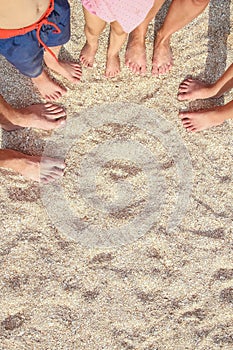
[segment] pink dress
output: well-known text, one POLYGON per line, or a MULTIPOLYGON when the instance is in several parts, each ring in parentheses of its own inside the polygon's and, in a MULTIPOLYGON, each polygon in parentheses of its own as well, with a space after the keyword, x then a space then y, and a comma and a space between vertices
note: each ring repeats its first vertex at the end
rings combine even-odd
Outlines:
POLYGON ((143 22, 148 13, 153 6, 155 0, 92 0, 81 0, 82 4, 90 13, 94 14, 108 23, 116 21, 120 24, 125 32, 129 33, 136 28, 139 24, 143 22))

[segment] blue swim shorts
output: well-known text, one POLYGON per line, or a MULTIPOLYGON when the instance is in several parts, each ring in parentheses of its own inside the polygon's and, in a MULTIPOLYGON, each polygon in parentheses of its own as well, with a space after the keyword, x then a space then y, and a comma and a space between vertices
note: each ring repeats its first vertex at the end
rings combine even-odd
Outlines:
MULTIPOLYGON (((34 78, 40 75, 43 70, 43 61, 44 49, 42 45, 38 42, 36 30, 33 30, 23 35, 19 35, 6 39, 0 39, 0 53, 23 74, 29 77, 34 78)), ((70 40, 70 7, 67 0, 55 0, 54 5, 54 9, 47 19, 58 26, 60 30, 60 33, 54 33, 54 28, 50 25, 44 23, 40 31, 40 38, 47 47, 59 46, 64 44, 70 40)))

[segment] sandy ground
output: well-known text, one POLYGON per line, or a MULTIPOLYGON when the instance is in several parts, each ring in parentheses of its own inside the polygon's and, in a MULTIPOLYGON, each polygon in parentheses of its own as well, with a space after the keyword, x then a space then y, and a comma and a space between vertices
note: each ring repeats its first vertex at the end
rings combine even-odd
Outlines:
MULTIPOLYGON (((179 103, 176 98, 178 84, 188 75, 212 81, 218 78, 233 60, 233 38, 231 34, 233 8, 229 1, 216 0, 194 21, 173 36, 172 47, 175 63, 170 75, 156 78, 148 74, 144 77, 133 76, 124 66, 119 77, 109 80, 103 78, 108 30, 102 34, 95 66, 92 70, 83 69, 83 78, 78 87, 56 78, 70 88, 68 94, 58 102, 66 106, 68 115, 68 128, 52 133, 27 129, 11 133, 1 132, 2 148, 10 147, 31 154, 41 154, 44 150, 66 158, 67 169, 63 179, 54 187, 43 188, 6 170, 0 172, 1 213, 0 222, 1 235, 0 250, 0 350, 44 349, 53 350, 114 350, 134 350, 233 349, 232 185, 232 120, 220 126, 197 134, 186 133, 177 117, 179 109, 198 108, 228 101, 233 98, 233 92, 227 93, 223 99, 191 103, 179 103), (187 210, 178 226, 169 232, 167 226, 182 188, 189 188, 193 176, 191 192, 180 198, 187 210), (164 199, 162 206, 156 207, 157 197, 164 199), (63 202, 55 198, 62 188, 63 202), (56 141, 54 147, 47 146, 51 138, 56 141), (136 228, 129 225, 138 218, 136 228), (144 226, 147 217, 154 221, 144 226), (96 186, 90 186, 90 181, 94 181, 96 186), (155 123, 150 121, 154 114, 155 123)), ((3 96, 15 106, 26 105, 40 101, 29 80, 21 75, 1 57, 0 83, 3 96)), ((80 4, 72 0, 72 38, 61 55, 77 58, 84 42, 82 10, 80 4)), ((160 26, 168 4, 150 26, 147 38, 148 62, 152 54, 154 30, 160 26)))

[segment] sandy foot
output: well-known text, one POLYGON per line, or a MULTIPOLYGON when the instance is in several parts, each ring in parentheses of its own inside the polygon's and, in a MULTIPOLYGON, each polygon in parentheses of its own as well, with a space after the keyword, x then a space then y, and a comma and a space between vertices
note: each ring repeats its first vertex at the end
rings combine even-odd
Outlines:
POLYGON ((80 56, 80 61, 84 67, 93 67, 95 57, 98 47, 98 45, 91 46, 91 45, 86 42, 81 51, 80 56))
POLYGON ((178 92, 178 100, 182 101, 187 100, 205 99, 208 98, 213 97, 215 94, 211 85, 198 80, 196 80, 189 78, 190 79, 186 79, 180 84, 178 92))
POLYGON ((152 74, 155 75, 160 75, 168 73, 172 67, 173 63, 173 59, 169 40, 163 42, 161 41, 156 40, 154 47, 154 50, 152 64, 152 74))
POLYGON ((142 75, 146 73, 146 49, 145 44, 133 39, 133 37, 131 40, 129 36, 129 39, 126 51, 125 60, 125 64, 133 73, 142 75))
POLYGON ((55 82, 51 79, 45 71, 43 71, 40 76, 36 77, 37 78, 32 78, 32 81, 39 91, 44 98, 52 101, 57 99, 59 98, 66 93, 66 89, 60 86, 55 82))
POLYGON ((221 107, 216 107, 216 108, 209 110, 203 110, 195 112, 183 112, 179 113, 179 117, 180 117, 184 127, 190 132, 196 132, 204 130, 210 128, 214 126, 220 125, 224 122, 225 118, 225 110, 224 113, 221 107))
POLYGON ((62 160, 50 158, 47 157, 43 158, 36 156, 31 156, 9 149, 4 150, 0 150, 0 165, 1 167, 10 169, 22 175, 27 179, 44 183, 48 183, 57 180, 61 176, 62 176, 65 168, 65 164, 62 160))
POLYGON ((118 55, 113 55, 115 56, 109 56, 107 59, 105 75, 108 78, 112 78, 116 76, 116 75, 120 73, 120 60, 118 55))
POLYGON ((9 110, 9 115, 5 115, 4 120, 1 120, 1 124, 3 129, 7 131, 10 131, 22 128, 23 127, 30 127, 38 129, 46 130, 50 130, 65 125, 66 121, 66 113, 63 107, 47 102, 49 103, 43 104, 37 104, 33 105, 23 108, 17 109, 13 109, 9 110))
POLYGON ((79 83, 80 80, 82 75, 82 70, 79 64, 77 63, 61 61, 57 61, 52 58, 50 59, 48 59, 48 55, 46 59, 45 57, 45 62, 48 67, 49 68, 57 73, 61 75, 71 82, 74 83, 79 83))

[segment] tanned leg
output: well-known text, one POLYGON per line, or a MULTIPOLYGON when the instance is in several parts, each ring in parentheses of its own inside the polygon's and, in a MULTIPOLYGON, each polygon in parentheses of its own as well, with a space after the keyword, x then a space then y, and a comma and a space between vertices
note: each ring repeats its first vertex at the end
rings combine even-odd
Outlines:
POLYGON ((145 39, 149 23, 152 21, 165 1, 166 0, 155 0, 154 4, 152 8, 143 22, 135 29, 130 33, 127 45, 126 53, 125 58, 125 63, 133 73, 140 74, 145 74, 146 70, 146 54, 145 39))
POLYGON ((107 59, 105 76, 109 78, 115 77, 120 71, 120 65, 119 52, 121 48, 127 37, 127 33, 124 32, 121 26, 118 22, 112 22, 111 25, 111 29, 109 43, 107 54, 107 59))
POLYGON ((50 130, 56 128, 65 124, 66 120, 66 113, 64 109, 60 106, 51 103, 41 104, 37 104, 22 108, 17 109, 12 107, 5 101, 0 94, 0 126, 5 130, 9 131, 17 129, 23 127, 29 127, 41 129, 46 130, 50 130))
POLYGON ((165 74, 172 68, 173 60, 170 45, 170 41, 171 35, 183 27, 190 22, 200 14, 205 9, 208 4, 210 0, 173 0, 169 9, 168 13, 162 26, 157 35, 154 46, 153 63, 152 74, 156 75, 161 74, 165 74))
POLYGON ((85 27, 84 29, 86 38, 86 42, 80 53, 80 60, 84 67, 92 67, 94 62, 95 55, 97 51, 98 47, 98 43, 99 37, 106 25, 106 22, 101 19, 95 15, 88 12, 83 6, 83 10, 85 19, 85 27))
POLYGON ((62 46, 57 46, 55 47, 50 47, 50 49, 55 55, 57 59, 56 59, 47 51, 45 51, 44 56, 44 60, 46 65, 52 70, 61 75, 73 83, 78 83, 80 80, 82 73, 81 66, 77 63, 62 61, 61 62, 58 58, 61 47, 62 46))

